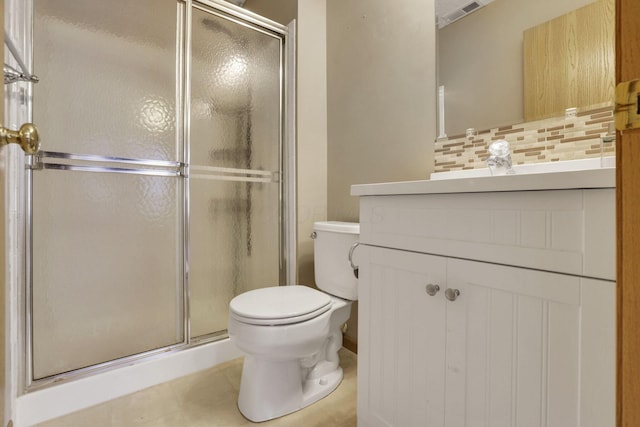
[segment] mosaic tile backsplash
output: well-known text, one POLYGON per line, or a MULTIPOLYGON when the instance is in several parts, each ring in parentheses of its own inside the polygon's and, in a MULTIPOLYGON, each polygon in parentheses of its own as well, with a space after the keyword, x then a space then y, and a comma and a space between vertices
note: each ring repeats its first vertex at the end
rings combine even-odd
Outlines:
POLYGON ((435 142, 435 172, 487 167, 485 161, 489 155, 488 146, 494 141, 502 139, 509 141, 513 164, 533 163, 580 159, 615 155, 615 137, 613 110, 612 105, 600 105, 578 110, 575 117, 553 118, 479 131, 470 136, 460 135, 439 139, 435 142))

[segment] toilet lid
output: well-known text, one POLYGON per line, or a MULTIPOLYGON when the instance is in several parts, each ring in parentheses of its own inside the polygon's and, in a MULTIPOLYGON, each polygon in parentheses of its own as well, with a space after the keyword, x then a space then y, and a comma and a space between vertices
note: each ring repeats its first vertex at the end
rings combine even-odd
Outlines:
POLYGON ((230 303, 230 312, 236 319, 248 323, 260 325, 268 325, 287 324, 299 322, 315 317, 329 310, 331 306, 331 298, 326 294, 306 286, 294 285, 296 286, 277 286, 253 290, 236 296, 230 303))

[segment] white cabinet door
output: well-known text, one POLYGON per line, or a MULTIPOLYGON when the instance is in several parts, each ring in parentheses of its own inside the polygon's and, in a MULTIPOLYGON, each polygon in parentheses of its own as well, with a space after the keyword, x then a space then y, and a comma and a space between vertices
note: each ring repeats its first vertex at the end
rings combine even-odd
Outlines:
POLYGON ((445 343, 445 308, 443 291, 446 287, 445 277, 446 263, 445 258, 407 252, 363 246, 358 257, 361 272, 359 286, 358 422, 360 426, 396 426, 400 427, 423 426, 444 427, 445 377, 444 347, 445 343), (425 291, 428 284, 438 285, 441 290, 432 297, 425 291))
POLYGON ((446 398, 445 423, 447 427, 469 427, 534 426, 561 427, 614 426, 613 360, 614 282, 595 281, 577 277, 471 261, 447 259, 447 279, 449 287, 458 289, 460 293, 456 300, 447 302, 446 321, 447 326, 446 349, 446 398), (595 342, 606 345, 597 350, 595 342), (587 371, 583 368, 585 364, 593 368, 587 371), (594 385, 600 393, 593 393, 594 385), (583 383, 592 384, 586 389, 583 383))
POLYGON ((526 427, 613 427, 615 423, 615 334, 615 283, 506 266, 361 245, 359 295, 358 414, 359 426, 494 427, 509 426, 526 427), (461 293, 451 302, 444 297, 448 287, 461 293), (425 291, 428 284, 439 285, 440 291, 432 297, 425 291))

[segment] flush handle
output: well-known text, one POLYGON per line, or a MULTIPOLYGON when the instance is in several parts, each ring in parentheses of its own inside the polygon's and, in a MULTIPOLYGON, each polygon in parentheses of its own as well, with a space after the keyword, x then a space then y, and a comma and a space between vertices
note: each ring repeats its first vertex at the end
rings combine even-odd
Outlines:
POLYGON ((429 284, 427 284, 426 287, 426 293, 430 296, 434 296, 438 293, 440 289, 439 285, 429 284))
POLYGON ((448 288, 447 288, 445 292, 445 296, 447 300, 451 301, 455 301, 458 297, 460 295, 460 291, 458 289, 448 288))
POLYGON ((348 258, 351 267, 353 270, 355 278, 359 278, 359 267, 353 263, 353 254, 355 250, 360 244, 359 242, 355 242, 351 247, 349 251, 348 258))

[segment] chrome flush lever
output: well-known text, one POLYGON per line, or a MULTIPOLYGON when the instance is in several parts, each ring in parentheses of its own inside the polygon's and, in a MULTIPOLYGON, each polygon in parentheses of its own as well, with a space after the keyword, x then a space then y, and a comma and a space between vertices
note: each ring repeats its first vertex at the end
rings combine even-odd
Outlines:
POLYGON ((353 259, 353 254, 354 250, 361 244, 359 242, 355 242, 351 247, 349 253, 348 258, 350 265, 353 270, 354 274, 356 278, 359 278, 359 267, 354 264, 353 259))

